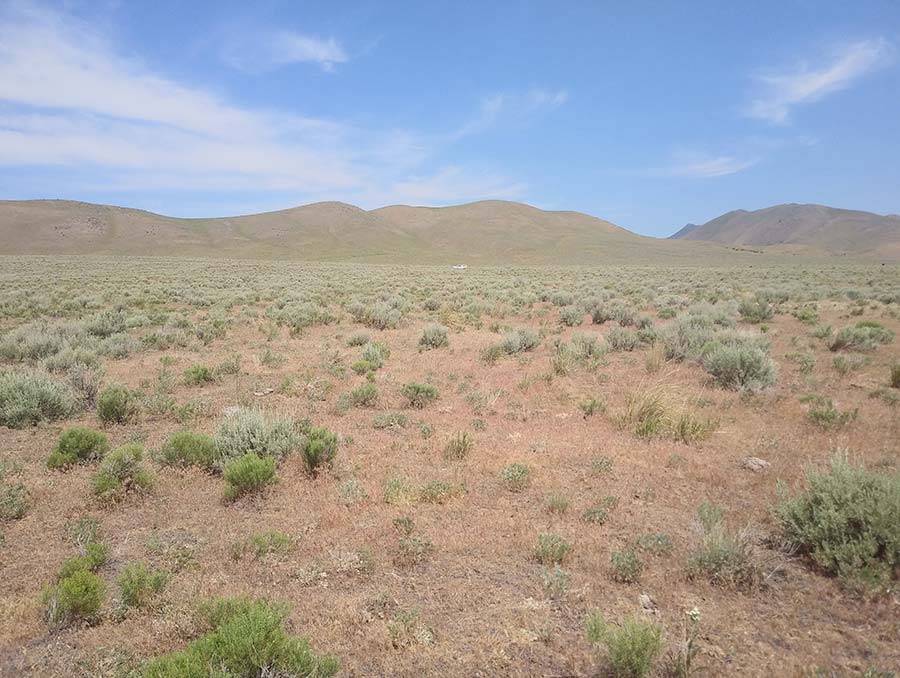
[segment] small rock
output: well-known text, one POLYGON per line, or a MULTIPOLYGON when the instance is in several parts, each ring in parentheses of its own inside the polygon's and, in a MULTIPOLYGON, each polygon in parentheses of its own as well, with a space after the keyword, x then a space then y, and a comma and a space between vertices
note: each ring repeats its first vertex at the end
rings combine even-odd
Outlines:
POLYGON ((772 465, 766 460, 756 457, 748 457, 742 462, 742 467, 753 472, 763 472, 772 465))
POLYGON ((658 607, 655 601, 648 594, 642 593, 639 597, 639 601, 644 612, 650 614, 658 614, 658 607))

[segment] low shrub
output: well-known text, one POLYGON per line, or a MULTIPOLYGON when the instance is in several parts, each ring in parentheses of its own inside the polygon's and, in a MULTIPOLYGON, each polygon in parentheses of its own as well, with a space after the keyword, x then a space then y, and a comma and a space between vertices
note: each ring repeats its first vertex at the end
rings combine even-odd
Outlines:
POLYGON ((44 618, 52 628, 60 628, 77 623, 94 624, 99 620, 101 606, 105 598, 105 584, 99 576, 86 569, 78 569, 45 590, 43 596, 44 618))
POLYGON ((391 352, 387 344, 380 342, 369 342, 364 347, 362 353, 362 360, 372 366, 373 370, 380 369, 389 357, 391 352))
POLYGON ((501 482, 509 491, 518 493, 523 491, 530 485, 530 470, 528 466, 520 463, 511 463, 502 469, 500 475, 501 482))
POLYGON ((370 381, 350 391, 350 403, 355 407, 375 407, 375 403, 378 402, 378 387, 370 381))
POLYGON ((72 427, 63 432, 48 459, 47 466, 52 469, 63 469, 79 463, 97 460, 103 457, 109 450, 109 444, 105 434, 85 427, 72 427))
POLYGON ((278 462, 299 447, 303 439, 294 420, 286 417, 266 414, 257 409, 238 408, 227 415, 222 421, 215 436, 215 443, 218 456, 216 466, 221 469, 229 462, 249 453, 262 457, 271 457, 278 462))
POLYGON ((702 360, 703 367, 711 374, 718 385, 731 390, 758 391, 775 384, 777 372, 775 364, 763 348, 745 343, 726 343, 715 342, 706 348, 702 360))
POLYGON ((118 448, 109 453, 102 461, 99 470, 93 479, 92 484, 93 493, 101 502, 112 503, 120 501, 130 492, 148 490, 152 485, 152 478, 142 465, 143 447, 137 443, 129 443, 118 448))
POLYGON ((526 328, 511 331, 505 334, 499 346, 506 355, 512 355, 533 350, 540 344, 540 339, 538 334, 533 330, 526 328))
POLYGON ((876 321, 860 321, 856 325, 842 328, 833 339, 829 345, 830 351, 836 351, 849 349, 860 351, 870 351, 875 349, 878 345, 891 343, 894 337, 894 333, 876 321))
POLYGON ((9 521, 21 519, 27 514, 29 507, 28 493, 24 485, 20 483, 10 484, 0 481, 0 521, 9 521))
POLYGON ((205 678, 213 675, 230 676, 304 676, 319 678, 335 675, 340 665, 332 656, 318 656, 311 649, 306 639, 288 635, 284 627, 288 609, 280 605, 246 599, 219 599, 205 606, 204 617, 210 631, 184 648, 151 660, 142 667, 142 675, 146 678, 205 678))
POLYGON ((438 391, 434 386, 412 382, 404 385, 401 390, 401 394, 407 401, 410 407, 421 409, 438 398, 438 391))
POLYGON ((615 327, 606 334, 605 339, 611 350, 616 351, 633 351, 640 343, 638 336, 635 332, 626 329, 622 327, 615 327))
POLYGON ((774 309, 766 300, 757 296, 752 299, 746 299, 741 302, 738 307, 738 312, 743 320, 750 323, 757 324, 770 320, 774 315, 774 309))
POLYGON ((111 385, 103 389, 100 393, 97 400, 97 413, 100 420, 104 425, 128 423, 136 414, 138 405, 136 396, 126 387, 119 385, 111 385))
POLYGON ((464 493, 466 488, 462 485, 438 480, 427 482, 418 493, 418 500, 424 503, 439 504, 443 504, 455 497, 464 493))
POLYGON ((46 373, 34 370, 12 369, 0 369, 0 425, 15 428, 36 424, 43 421, 54 421, 68 417, 79 409, 79 399, 70 387, 54 379, 46 373))
POLYGON ((623 583, 633 583, 638 581, 643 571, 643 562, 635 551, 631 549, 624 549, 626 550, 612 552, 610 560, 613 574, 613 579, 623 583))
POLYGON ((191 386, 201 385, 211 383, 215 381, 214 371, 209 367, 202 365, 192 365, 185 370, 183 375, 185 384, 191 386))
POLYGON ((424 350, 434 349, 449 346, 448 332, 448 328, 442 325, 435 323, 431 323, 425 328, 419 342, 419 346, 424 350))
POLYGON ((538 542, 534 549, 533 554, 534 559, 539 563, 544 565, 561 564, 572 549, 572 545, 561 536, 554 533, 541 533, 538 537, 538 542))
POLYGON ((385 429, 405 428, 408 424, 408 418, 405 414, 399 413, 379 413, 373 416, 373 428, 380 430, 385 429))
POLYGON ((323 427, 311 427, 307 433, 301 448, 301 454, 308 474, 316 474, 320 468, 331 465, 337 453, 338 443, 338 438, 336 434, 323 427))
POLYGON ((663 647, 661 627, 652 622, 636 619, 626 619, 618 625, 609 625, 598 611, 590 615, 587 622, 587 637, 592 644, 606 648, 606 660, 613 675, 623 678, 642 678, 650 674, 653 664, 663 647))
POLYGON ((181 431, 171 434, 161 448, 158 455, 159 461, 164 465, 180 467, 195 466, 208 470, 214 470, 218 455, 215 439, 205 434, 188 431, 181 431))
POLYGON ((233 501, 248 494, 262 491, 267 486, 276 482, 275 460, 271 457, 263 457, 251 452, 231 461, 224 467, 223 476, 226 483, 225 496, 226 501, 233 501))
POLYGON ((584 314, 583 310, 575 306, 568 306, 560 309, 560 323, 565 326, 572 327, 581 325, 584 319, 584 314))
POLYGON ((347 342, 348 347, 356 347, 363 346, 370 341, 370 337, 368 333, 364 332, 355 332, 348 337, 347 342))
POLYGON ((900 474, 877 472, 850 464, 846 453, 838 453, 832 458, 829 469, 825 472, 807 471, 806 488, 793 497, 783 495, 775 511, 786 537, 793 542, 822 569, 851 583, 882 585, 897 577, 900 566, 900 474))

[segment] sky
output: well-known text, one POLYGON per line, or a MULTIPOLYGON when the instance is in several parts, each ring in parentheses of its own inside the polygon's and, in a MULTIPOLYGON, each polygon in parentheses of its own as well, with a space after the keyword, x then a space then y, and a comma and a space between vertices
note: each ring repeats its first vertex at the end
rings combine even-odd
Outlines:
POLYGON ((63 2, 0 0, 0 199, 64 198, 136 207, 174 216, 221 216, 259 212, 336 199, 369 209, 391 204, 446 205, 485 199, 517 200, 546 209, 581 210, 646 235, 667 236, 686 223, 701 223, 733 209, 756 209, 784 202, 815 203, 882 213, 900 213, 900 3, 894 0, 664 1, 376 1, 70 0, 63 2))

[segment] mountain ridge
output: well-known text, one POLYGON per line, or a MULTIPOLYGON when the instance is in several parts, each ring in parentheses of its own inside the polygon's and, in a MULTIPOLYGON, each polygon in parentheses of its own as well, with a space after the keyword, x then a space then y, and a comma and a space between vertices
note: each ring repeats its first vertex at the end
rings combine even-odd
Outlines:
MULTIPOLYGON (((684 235, 667 239, 642 236, 603 219, 572 210, 544 210, 521 202, 490 200, 440 207, 390 205, 368 210, 341 201, 325 201, 257 214, 209 218, 184 218, 162 215, 141 209, 68 200, 49 199, 24 201, 0 200, 0 254, 72 254, 178 256, 349 261, 377 263, 568 264, 662 263, 681 264, 746 262, 752 251, 729 243, 708 243, 684 235)), ((690 234, 702 229, 705 225, 692 227, 690 234)))
POLYGON ((776 251, 806 251, 820 254, 873 256, 886 259, 900 259, 900 218, 896 215, 881 215, 866 211, 837 208, 817 204, 787 203, 754 210, 732 210, 703 224, 688 224, 669 237, 674 240, 715 242, 731 246, 764 247, 776 251))

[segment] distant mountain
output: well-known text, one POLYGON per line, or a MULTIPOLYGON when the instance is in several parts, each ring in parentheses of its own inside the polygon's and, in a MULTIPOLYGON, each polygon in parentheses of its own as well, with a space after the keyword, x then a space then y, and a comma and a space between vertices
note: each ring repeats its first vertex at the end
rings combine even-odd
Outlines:
POLYGON ((867 212, 841 209, 811 204, 784 204, 754 211, 734 210, 701 225, 689 224, 670 237, 673 239, 716 242, 733 246, 750 247, 770 247, 775 250, 826 254, 846 254, 870 256, 892 260, 900 260, 900 216, 894 215, 885 216, 867 212))
POLYGON ((642 237, 601 219, 573 211, 545 211, 517 202, 486 201, 441 208, 393 206, 368 211, 340 202, 325 202, 256 215, 202 219, 179 219, 133 209, 69 201, 39 200, 35 201, 0 201, 0 254, 67 254, 192 256, 347 261, 381 263, 556 264, 672 263, 726 263, 743 261, 751 255, 718 245, 642 237))

